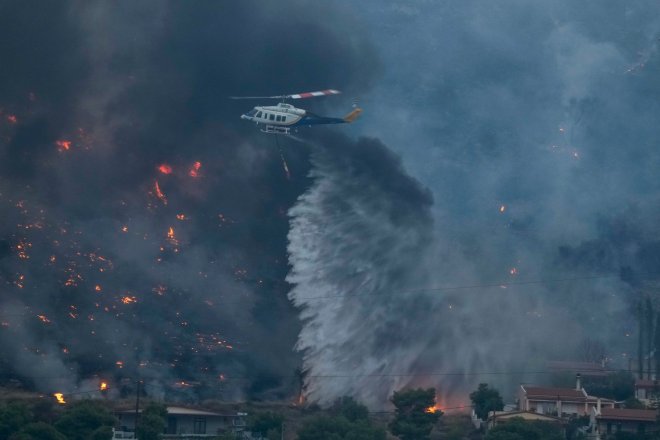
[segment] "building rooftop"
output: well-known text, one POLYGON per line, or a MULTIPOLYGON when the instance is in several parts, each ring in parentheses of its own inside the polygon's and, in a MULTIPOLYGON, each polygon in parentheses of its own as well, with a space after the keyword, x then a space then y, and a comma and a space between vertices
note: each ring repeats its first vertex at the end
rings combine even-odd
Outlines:
MULTIPOLYGON (((235 412, 227 413, 221 413, 213 412, 201 409, 177 406, 166 406, 168 414, 175 415, 182 415, 205 416, 232 417, 237 417, 245 414, 235 412)), ((118 410, 117 413, 126 414, 131 414, 135 413, 135 409, 126 409, 124 410, 118 410)), ((142 409, 139 411, 142 412, 142 409)))
POLYGON ((612 408, 602 408, 601 413, 597 418, 609 420, 630 421, 641 421, 656 422, 657 418, 657 412, 654 410, 632 409, 612 408))
POLYGON ((635 382, 635 387, 638 388, 651 388, 656 387, 656 386, 660 388, 660 381, 657 381, 645 379, 636 379, 635 382))
POLYGON ((587 400, 587 394, 583 389, 579 390, 567 388, 537 387, 522 385, 521 386, 526 395, 527 399, 532 400, 566 400, 583 402, 587 400))

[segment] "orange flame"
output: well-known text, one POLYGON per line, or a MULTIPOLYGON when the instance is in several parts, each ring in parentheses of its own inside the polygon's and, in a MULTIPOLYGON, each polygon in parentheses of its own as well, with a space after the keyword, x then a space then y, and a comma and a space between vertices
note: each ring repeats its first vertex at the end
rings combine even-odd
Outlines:
POLYGON ((164 205, 167 205, 167 199, 163 192, 161 190, 158 181, 155 181, 154 190, 156 195, 158 199, 162 201, 164 205))
POLYGON ((121 298, 122 303, 127 304, 135 303, 137 302, 137 298, 134 296, 125 296, 121 298))
POLYGON ((106 391, 108 387, 107 383, 103 381, 100 384, 100 391, 106 391))
POLYGON ((167 239, 174 243, 176 243, 177 242, 175 234, 173 227, 169 227, 167 234, 167 239))
POLYGON ((59 151, 61 152, 70 150, 72 143, 71 141, 65 140, 59 140, 54 143, 57 145, 59 151))
POLYGON ((44 315, 37 315, 37 316, 42 322, 46 323, 50 323, 51 321, 44 315))
POLYGON ((66 402, 62 393, 55 393, 53 394, 56 399, 58 404, 66 404, 66 402))
POLYGON ((167 164, 162 164, 157 167, 157 168, 160 173, 167 175, 171 174, 173 170, 171 166, 167 164))
POLYGON ((202 165, 200 161, 195 161, 191 169, 189 171, 189 175, 192 177, 198 177, 199 175, 199 171, 202 165))

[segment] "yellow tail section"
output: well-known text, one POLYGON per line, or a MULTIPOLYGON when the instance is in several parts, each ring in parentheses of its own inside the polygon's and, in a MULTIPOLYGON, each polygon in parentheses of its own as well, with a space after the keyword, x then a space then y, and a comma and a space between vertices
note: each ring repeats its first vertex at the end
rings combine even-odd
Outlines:
POLYGON ((361 114, 362 113, 362 109, 358 107, 357 107, 343 118, 343 120, 347 123, 351 123, 355 121, 361 114))

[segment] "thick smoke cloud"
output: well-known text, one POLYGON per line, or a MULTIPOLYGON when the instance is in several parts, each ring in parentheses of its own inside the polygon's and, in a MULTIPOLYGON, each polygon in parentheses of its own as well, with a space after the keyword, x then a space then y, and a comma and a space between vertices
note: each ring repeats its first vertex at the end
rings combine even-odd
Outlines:
POLYGON ((287 299, 286 212, 307 186, 307 150, 296 147, 283 149, 292 176, 288 177, 273 138, 263 136, 238 117, 257 103, 228 101, 227 96, 273 94, 336 87, 348 91, 369 87, 379 68, 374 52, 360 32, 342 32, 347 21, 341 11, 297 1, 276 4, 264 1, 190 3, 186 2, 5 2, 0 3, 0 136, 0 243, 2 379, 16 378, 45 392, 70 391, 96 377, 108 379, 116 390, 141 376, 151 394, 180 392, 237 398, 247 394, 263 397, 289 396, 297 387, 295 373, 301 361, 293 349, 299 329, 297 313, 287 299))
MULTIPOLYGON (((468 372, 467 376, 410 377, 407 384, 432 383, 439 387, 442 399, 465 404, 465 393, 479 382, 493 382, 509 394, 520 381, 549 380, 545 377, 488 373, 545 370, 545 360, 593 360, 582 348, 595 342, 604 345, 609 366, 626 368, 636 348, 635 304, 648 293, 655 297, 654 281, 657 277, 657 206, 659 183, 657 176, 659 124, 658 40, 660 33, 657 4, 643 0, 632 2, 487 2, 474 0, 459 4, 421 1, 386 3, 372 1, 353 5, 358 16, 372 29, 386 68, 384 78, 364 100, 366 133, 381 137, 402 156, 407 169, 433 192, 434 241, 430 258, 417 260, 418 277, 433 286, 474 286, 466 289, 430 290, 431 304, 426 313, 396 313, 388 318, 403 324, 412 319, 427 326, 416 343, 396 354, 403 371, 388 371, 393 374, 422 374, 426 372, 468 372), (421 355, 417 347, 425 341, 429 344, 421 355), (502 285, 536 280, 533 284, 502 285)), ((337 315, 330 334, 350 327, 354 317, 337 315)), ((375 373, 369 364, 353 369, 354 375, 375 373)), ((362 338, 358 330, 342 339, 362 338)), ((334 356, 351 359, 351 351, 334 356)), ((383 306, 376 298, 371 307, 383 306)))

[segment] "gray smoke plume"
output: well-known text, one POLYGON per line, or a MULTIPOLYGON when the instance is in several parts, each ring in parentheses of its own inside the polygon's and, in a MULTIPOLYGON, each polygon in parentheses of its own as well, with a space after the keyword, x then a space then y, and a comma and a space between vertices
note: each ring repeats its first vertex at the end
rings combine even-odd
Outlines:
POLYGON ((412 365, 425 348, 427 340, 419 336, 426 321, 411 319, 430 307, 428 299, 418 294, 404 294, 400 291, 423 283, 425 274, 417 264, 425 259, 431 237, 432 223, 430 215, 431 195, 403 172, 399 159, 377 140, 363 138, 355 142, 339 136, 326 138, 314 148, 311 156, 313 184, 290 210, 289 260, 293 268, 286 280, 295 285, 289 296, 300 309, 303 326, 296 348, 303 351, 306 376, 306 395, 311 401, 327 404, 339 396, 356 394, 366 403, 377 407, 385 402, 389 391, 406 383, 406 379, 386 375, 398 371, 411 371, 412 365))

